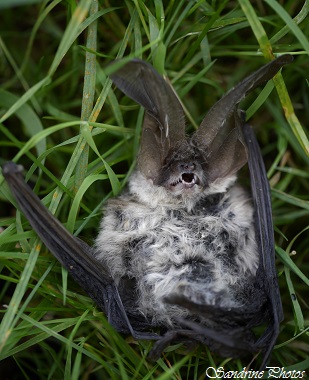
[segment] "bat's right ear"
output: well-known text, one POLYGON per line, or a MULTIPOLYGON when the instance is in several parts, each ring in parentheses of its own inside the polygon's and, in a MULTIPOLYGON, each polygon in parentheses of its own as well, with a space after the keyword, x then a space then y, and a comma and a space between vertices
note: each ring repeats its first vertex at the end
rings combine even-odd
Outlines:
POLYGON ((138 169, 149 179, 151 179, 155 184, 156 178, 157 178, 162 167, 162 163, 164 159, 164 153, 162 153, 168 149, 164 145, 164 143, 162 147, 161 134, 159 133, 157 121, 153 118, 147 113, 145 113, 139 154, 137 162, 138 169))
POLYGON ((122 67, 110 76, 112 80, 121 91, 145 108, 146 113, 143 126, 143 130, 141 142, 141 147, 138 159, 138 165, 139 169, 146 177, 152 179, 155 184, 166 157, 171 149, 181 141, 185 140, 185 116, 181 105, 171 86, 163 79, 152 66, 142 60, 134 59, 122 67))
POLYGON ((274 77, 283 65, 290 63, 293 59, 292 55, 285 54, 270 62, 246 78, 240 83, 232 89, 215 104, 209 111, 193 137, 194 141, 200 150, 204 152, 208 163, 207 173, 210 181, 214 181, 219 178, 224 178, 233 175, 244 165, 247 160, 246 148, 242 136, 242 128, 245 122, 237 105, 252 91, 274 77))

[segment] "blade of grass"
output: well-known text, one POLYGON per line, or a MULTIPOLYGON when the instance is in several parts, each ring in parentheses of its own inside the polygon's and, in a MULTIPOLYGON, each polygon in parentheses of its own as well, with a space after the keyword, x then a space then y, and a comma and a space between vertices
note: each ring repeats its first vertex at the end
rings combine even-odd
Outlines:
POLYGON ((60 130, 64 129, 68 127, 75 126, 79 124, 79 122, 75 121, 71 122, 62 123, 54 126, 43 130, 36 134, 32 137, 31 138, 16 155, 12 161, 17 162, 20 158, 23 155, 27 152, 33 147, 37 145, 41 140, 46 138, 48 136, 60 130))
POLYGON ((105 180, 109 178, 108 175, 103 174, 101 175, 90 175, 85 178, 83 182, 80 186, 75 196, 71 206, 69 214, 66 228, 72 233, 73 233, 76 220, 81 200, 84 194, 91 185, 96 181, 101 180, 99 181, 105 180))
POLYGON ((81 0, 76 8, 68 25, 64 33, 64 34, 48 72, 48 76, 52 77, 61 62, 63 58, 78 36, 82 31, 80 27, 86 16, 92 0, 81 0))
POLYGON ((308 287, 309 285, 309 280, 305 275, 296 265, 288 254, 288 253, 283 250, 282 248, 278 247, 276 247, 276 251, 278 254, 280 258, 286 266, 294 272, 308 287))
POLYGON ((289 203, 296 206, 304 209, 309 210, 309 201, 306 201, 298 198, 292 195, 288 194, 276 189, 272 189, 272 193, 277 197, 287 203, 289 203))
MULTIPOLYGON (((64 337, 58 333, 58 329, 54 327, 50 328, 43 324, 24 314, 23 313, 22 318, 22 319, 28 322, 33 326, 37 327, 40 330, 47 334, 51 337, 55 338, 60 341, 67 345, 69 343, 68 339, 64 337)), ((92 359, 96 362, 98 361, 101 362, 101 360, 95 355, 83 348, 76 344, 72 342, 71 343, 72 347, 78 351, 80 351, 85 355, 92 359)), ((70 324, 73 325, 75 324, 70 324)))
POLYGON ((35 266, 41 247, 41 245, 37 242, 40 240, 36 239, 34 246, 29 255, 29 258, 26 262, 24 270, 21 274, 19 283, 17 285, 7 310, 1 322, 0 329, 0 353, 6 348, 5 344, 13 330, 14 326, 13 321, 17 322, 15 316, 17 312, 21 302, 28 288, 28 283, 35 266))
POLYGON ((83 128, 81 133, 85 140, 97 155, 102 161, 108 174, 111 184, 114 196, 118 194, 120 190, 120 185, 119 181, 114 172, 108 164, 103 158, 100 154, 96 146, 92 136, 88 127, 87 126, 88 123, 83 123, 85 124, 83 128))
MULTIPOLYGON (((21 120, 25 127, 28 135, 32 137, 36 134, 43 130, 43 126, 41 120, 33 110, 28 104, 23 104, 14 114, 21 120)), ((18 100, 18 97, 5 90, 0 90, 0 104, 2 107, 9 108, 15 104, 18 100)), ((46 139, 41 139, 36 145, 36 150, 38 155, 42 154, 46 149, 46 139)))
POLYGON ((199 50, 202 42, 213 25, 217 20, 221 13, 225 7, 228 0, 225 0, 220 2, 218 8, 213 15, 212 15, 203 28, 203 29, 199 34, 198 38, 197 39, 192 45, 189 50, 187 55, 183 63, 184 65, 188 63, 191 59, 197 50, 199 50))
MULTIPOLYGON (((273 78, 278 94, 279 98, 287 120, 291 128, 299 143, 309 157, 309 142, 305 133, 296 115, 281 74, 279 73, 273 78)), ((267 60, 273 59, 273 55, 272 48, 265 30, 249 0, 238 0, 243 12, 247 18, 253 32, 260 46, 261 51, 267 60)))
MULTIPOLYGON (((50 272, 54 264, 55 263, 51 263, 44 273, 33 288, 30 293, 24 301, 21 307, 19 307, 18 311, 12 322, 10 329, 11 330, 13 330, 12 333, 15 334, 13 329, 15 325, 16 326, 25 310, 45 279, 50 272)), ((12 349, 10 348, 15 346, 15 342, 6 345, 5 349, 6 351, 12 349)), ((17 287, 16 290, 17 292, 17 287)))
MULTIPOLYGON (((277 1, 271 0, 265 0, 266 3, 275 10, 275 11, 282 19, 286 25, 291 31, 299 41, 303 48, 307 53, 309 56, 309 43, 308 39, 303 33, 296 23, 286 11, 277 1)), ((309 10, 309 2, 307 1, 306 1, 303 8, 304 13, 308 14, 309 10)))
POLYGON ((292 280, 291 281, 290 271, 288 267, 285 267, 285 275, 289 290, 292 303, 297 326, 299 331, 303 331, 305 327, 304 317, 298 300, 297 298, 292 280))
MULTIPOLYGON (((54 8, 63 0, 54 0, 48 4, 47 0, 44 5, 42 10, 39 14, 38 18, 35 23, 31 31, 31 33, 26 51, 26 53, 21 65, 20 72, 22 73, 25 69, 28 64, 29 66, 29 61, 30 55, 34 42, 34 41, 39 29, 43 22, 54 8), (44 7, 45 5, 46 7, 45 9, 44 7)), ((24 87, 26 91, 28 89, 25 85, 24 87)))
MULTIPOLYGON (((76 355, 74 363, 72 373, 72 377, 68 380, 79 380, 80 378, 81 367, 82 361, 82 352, 80 351, 78 351, 76 355)), ((87 339, 83 338, 80 343, 80 345, 83 349, 84 344, 86 340, 87 339)))
MULTIPOLYGON (((0 47, 3 52, 3 53, 10 64, 16 73, 16 77, 9 81, 9 83, 6 83, 2 88, 3 90, 16 80, 15 78, 17 77, 20 82, 26 91, 29 90, 30 87, 28 83, 24 77, 22 73, 22 69, 19 69, 17 64, 10 52, 6 46, 2 38, 0 36, 0 47)), ((34 109, 38 112, 42 111, 40 106, 38 102, 34 96, 30 99, 34 109)))
POLYGON ((78 371, 79 366, 82 353, 78 350, 77 355, 74 365, 74 375, 72 375, 72 369, 71 371, 72 363, 72 353, 73 349, 72 344, 71 344, 76 333, 84 319, 87 315, 90 312, 87 309, 79 319, 77 323, 74 327, 69 337, 67 347, 67 352, 65 368, 64 379, 67 380, 71 380, 76 379, 76 371, 78 371))
MULTIPOLYGON (((90 118, 94 100, 96 77, 96 55, 86 50, 85 64, 84 83, 82 102, 81 120, 86 121, 90 118)), ((75 169, 75 176, 73 192, 77 192, 87 173, 87 169, 89 150, 89 146, 85 143, 82 147, 82 151, 77 165, 75 169)), ((97 47, 97 19, 89 25, 87 35, 86 48, 96 51, 97 47)), ((98 12, 98 1, 92 1, 89 14, 92 16, 98 12)), ((84 127, 80 126, 80 131, 84 127)), ((93 128, 89 125, 90 130, 93 128)))
POLYGON ((50 83, 51 79, 49 76, 47 76, 33 86, 12 105, 0 119, 0 123, 2 123, 6 120, 11 116, 16 113, 19 108, 23 106, 26 102, 32 98, 36 92, 37 92, 43 87, 50 83))
MULTIPOLYGON (((307 0, 305 0, 305 2, 303 6, 297 15, 293 18, 293 22, 298 25, 299 24, 304 20, 305 20, 309 12, 309 1, 307 0)), ((273 44, 277 43, 280 39, 284 37, 291 29, 288 25, 286 25, 270 39, 270 43, 273 44)), ((276 2, 276 6, 281 6, 277 3, 276 2)))
MULTIPOLYGON (((159 42, 155 45, 151 45, 151 52, 153 59, 153 64, 155 69, 162 75, 164 74, 164 66, 166 58, 166 47, 163 41, 164 27, 164 17, 160 17, 161 24, 160 27, 157 18, 153 16, 149 9, 147 9, 148 13, 148 17, 150 32, 150 43, 157 40, 159 42)), ((160 6, 161 12, 161 16, 163 11, 160 6)))
POLYGON ((167 369, 165 373, 158 377, 157 380, 168 380, 177 373, 179 369, 184 366, 184 365, 188 360, 190 356, 188 355, 186 355, 183 359, 179 360, 175 365, 170 368, 167 369))
POLYGON ((274 83, 271 81, 269 81, 252 104, 251 105, 246 111, 246 120, 248 121, 258 110, 264 103, 265 102, 272 91, 274 87, 274 83))

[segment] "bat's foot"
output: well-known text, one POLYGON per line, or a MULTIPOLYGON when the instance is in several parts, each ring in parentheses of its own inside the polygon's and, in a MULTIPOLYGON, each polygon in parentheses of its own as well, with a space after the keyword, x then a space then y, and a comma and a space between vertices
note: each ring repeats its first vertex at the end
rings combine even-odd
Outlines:
POLYGON ((190 348, 194 348, 199 340, 198 335, 195 331, 189 330, 183 330, 173 330, 169 331, 162 336, 154 345, 150 352, 149 351, 148 357, 151 361, 155 361, 159 359, 164 349, 168 347, 172 342, 179 341, 186 344, 186 346, 190 346, 190 348))

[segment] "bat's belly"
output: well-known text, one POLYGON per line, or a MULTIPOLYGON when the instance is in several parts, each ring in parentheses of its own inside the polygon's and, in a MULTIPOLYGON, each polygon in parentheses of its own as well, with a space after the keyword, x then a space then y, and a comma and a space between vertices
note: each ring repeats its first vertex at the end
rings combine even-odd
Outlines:
POLYGON ((165 220, 154 229, 148 229, 146 234, 138 240, 136 247, 132 249, 133 255, 128 273, 137 280, 138 303, 141 312, 151 317, 158 322, 172 324, 173 316, 188 317, 189 312, 179 307, 166 304, 165 300, 171 296, 177 294, 181 295, 196 303, 224 307, 235 307, 240 306, 242 289, 248 283, 248 277, 252 278, 253 272, 242 259, 244 249, 253 253, 252 257, 254 260, 254 241, 246 241, 250 246, 245 247, 245 231, 242 226, 237 226, 229 220, 224 220, 221 216, 195 217, 190 216, 186 218, 165 220), (238 240, 241 235, 243 240, 238 240))
POLYGON ((253 210, 246 194, 241 188, 234 186, 221 196, 202 198, 189 210, 181 205, 160 205, 153 207, 129 195, 121 197, 109 203, 97 241, 96 258, 104 262, 115 282, 122 288, 122 280, 131 279, 135 285, 135 289, 124 289, 134 300, 140 313, 152 319, 155 323, 173 325, 173 316, 187 317, 190 312, 186 309, 165 303, 167 297, 174 295, 181 295, 196 303, 228 308, 244 304, 246 298, 243 294, 254 276, 258 265, 258 255, 253 224, 253 210))

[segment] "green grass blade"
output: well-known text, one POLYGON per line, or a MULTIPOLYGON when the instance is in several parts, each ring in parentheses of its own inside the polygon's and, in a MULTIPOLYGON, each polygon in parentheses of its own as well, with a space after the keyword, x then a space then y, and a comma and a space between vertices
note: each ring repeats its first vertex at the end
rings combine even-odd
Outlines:
MULTIPOLYGON (((305 0, 303 7, 301 9, 298 14, 293 19, 293 20, 297 25, 304 21, 308 15, 309 11, 309 1, 307 0, 305 0)), ((284 37, 291 29, 289 26, 286 25, 270 39, 270 43, 273 44, 277 43, 280 39, 284 37)), ((277 3, 276 2, 276 6, 281 6, 277 3)))
MULTIPOLYGON (((279 72, 273 79, 287 120, 291 128, 299 143, 309 157, 309 142, 305 133, 294 111, 294 109, 282 77, 279 72)), ((273 56, 272 46, 271 46, 265 30, 249 0, 239 0, 242 9, 248 20, 248 21, 264 55, 269 60, 271 60, 273 56)), ((289 24, 293 23, 295 25, 294 32, 297 27, 293 20, 289 20, 289 24)), ((276 2, 271 1, 273 8, 275 3, 276 2)))
POLYGON ((296 320, 296 321, 299 331, 303 331, 305 327, 304 317, 298 300, 297 298, 292 280, 291 281, 290 271, 286 266, 285 269, 285 275, 288 286, 289 289, 293 307, 296 320))
POLYGON ((6 313, 3 318, 1 322, 0 329, 0 353, 6 349, 5 345, 10 336, 17 321, 16 322, 15 316, 17 312, 21 302, 27 290, 29 280, 34 269, 41 247, 37 239, 27 261, 26 262, 25 267, 21 275, 20 280, 16 287, 16 288, 12 297, 6 313))
POLYGON ((48 72, 48 74, 51 78, 56 71, 63 58, 76 39, 79 34, 81 33, 80 26, 84 20, 88 12, 89 8, 91 4, 91 0, 81 0, 76 8, 68 25, 66 29, 53 61, 48 72))
POLYGON ((292 271, 308 286, 309 286, 309 280, 305 275, 296 265, 291 258, 282 248, 278 247, 276 247, 276 251, 278 254, 280 258, 288 268, 292 271))
POLYGON ((49 76, 47 76, 33 86, 12 105, 9 109, 0 119, 0 123, 2 123, 15 113, 30 99, 43 87, 50 83, 51 79, 49 76))
MULTIPOLYGON (((308 37, 306 37, 298 26, 297 24, 286 11, 277 1, 271 0, 265 0, 266 3, 276 11, 276 12, 282 19, 286 25, 291 31, 299 41, 303 48, 309 56, 309 44, 308 37)), ((307 15, 309 11, 309 2, 306 0, 304 6, 304 13, 305 11, 307 15)))
MULTIPOLYGON (((88 121, 92 111, 94 99, 95 90, 96 74, 96 55, 86 50, 85 64, 84 85, 83 92, 81 116, 81 121, 88 121)), ((89 151, 89 147, 86 143, 83 147, 79 162, 76 168, 76 173, 74 183, 74 187, 73 192, 76 193, 84 179, 86 175, 87 171, 88 159, 89 151)), ((87 37, 86 48, 96 52, 97 44, 97 20, 96 20, 90 24, 88 28, 87 37)), ((95 1, 91 3, 89 15, 91 16, 95 15, 98 11, 98 2, 95 1)), ((89 126, 90 130, 92 128, 89 126)))
POLYGON ((67 225, 67 229, 72 233, 73 233, 76 220, 80 205, 81 200, 84 194, 87 190, 94 182, 99 180, 100 181, 105 180, 109 178, 108 175, 88 175, 80 186, 75 196, 69 213, 67 225))
POLYGON ((113 194, 116 195, 119 193, 120 189, 120 184, 118 179, 114 172, 108 164, 103 158, 99 152, 96 146, 92 136, 88 127, 88 123, 85 123, 83 128, 82 129, 82 136, 83 136, 85 140, 97 155, 102 161, 108 174, 111 184, 113 190, 113 194))
MULTIPOLYGON (((43 130, 43 125, 40 119, 34 111, 29 105, 25 103, 13 113, 17 114, 16 115, 22 122, 26 129, 28 136, 32 137, 38 133, 43 130)), ((0 106, 7 108, 11 107, 19 100, 16 96, 7 91, 0 90, 0 106)), ((42 154, 46 149, 46 139, 41 139, 36 145, 36 150, 38 155, 42 154)))

